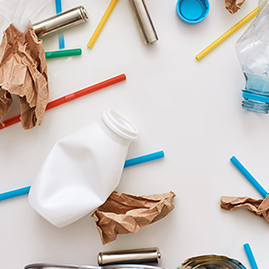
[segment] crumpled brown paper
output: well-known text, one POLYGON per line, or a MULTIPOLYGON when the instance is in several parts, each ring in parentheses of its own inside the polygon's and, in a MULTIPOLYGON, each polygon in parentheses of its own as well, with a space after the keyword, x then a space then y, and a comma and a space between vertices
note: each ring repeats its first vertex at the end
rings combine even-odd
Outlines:
POLYGON ((34 32, 32 25, 30 25, 26 34, 19 31, 11 24, 5 31, 2 42, 0 46, 0 121, 2 121, 2 117, 9 112, 12 102, 12 94, 18 96, 20 102, 21 118, 22 125, 24 129, 29 129, 34 127, 38 119, 40 125, 42 122, 49 95, 48 85, 47 68, 44 48, 41 41, 38 40, 34 32))
POLYGON ((228 210, 234 211, 241 208, 244 208, 248 210, 252 213, 263 218, 269 223, 269 196, 263 199, 255 199, 247 197, 234 197, 224 196, 222 197, 221 198, 221 208, 230 211, 228 210))
POLYGON ((147 196, 136 196, 124 193, 120 194, 118 192, 114 191, 108 198, 104 204, 99 207, 91 216, 97 218, 96 225, 101 237, 102 243, 106 244, 116 239, 118 234, 136 233, 143 227, 144 227, 163 218, 173 210, 174 206, 171 201, 176 195, 172 192, 161 194, 155 194, 147 196))
POLYGON ((242 5, 245 1, 246 0, 224 0, 225 2, 225 8, 232 14, 236 13, 241 7, 242 5))

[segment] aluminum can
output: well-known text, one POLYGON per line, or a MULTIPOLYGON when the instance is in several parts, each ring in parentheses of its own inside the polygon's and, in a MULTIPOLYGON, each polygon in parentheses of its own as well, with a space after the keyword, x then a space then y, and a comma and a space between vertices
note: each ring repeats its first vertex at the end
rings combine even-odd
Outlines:
POLYGON ((158 248, 145 248, 141 249, 137 249, 118 251, 104 252, 100 252, 98 255, 98 262, 99 266, 117 264, 135 264, 154 263, 158 263, 159 259, 161 258, 161 254, 158 248))
POLYGON ((48 36, 59 32, 65 30, 69 28, 87 21, 88 19, 88 15, 86 9, 82 6, 81 6, 71 9, 59 14, 42 21, 34 24, 33 25, 34 30, 38 38, 43 38, 48 36))
POLYGON ((146 45, 152 44, 158 40, 158 37, 152 21, 145 3, 144 0, 129 0, 136 18, 137 23, 139 27, 143 37, 146 45))

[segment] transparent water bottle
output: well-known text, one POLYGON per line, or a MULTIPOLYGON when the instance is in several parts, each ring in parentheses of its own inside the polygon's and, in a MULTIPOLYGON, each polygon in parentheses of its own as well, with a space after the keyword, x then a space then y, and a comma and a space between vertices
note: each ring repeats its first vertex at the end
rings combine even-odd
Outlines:
POLYGON ((269 0, 259 0, 259 7, 257 16, 253 22, 238 40, 236 44, 236 52, 242 68, 246 81, 245 90, 243 90, 243 99, 242 107, 247 110, 265 114, 267 114, 269 109, 269 0))

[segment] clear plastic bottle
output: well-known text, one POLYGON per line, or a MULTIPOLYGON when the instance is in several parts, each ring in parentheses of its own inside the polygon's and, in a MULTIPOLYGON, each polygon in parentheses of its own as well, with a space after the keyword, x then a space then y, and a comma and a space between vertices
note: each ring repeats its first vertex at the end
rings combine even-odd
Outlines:
POLYGON ((267 114, 269 109, 269 0, 259 0, 259 5, 258 14, 254 21, 243 34, 236 43, 236 52, 242 68, 242 70, 245 76, 246 82, 245 90, 243 90, 243 99, 242 107, 247 110, 265 114, 267 114))

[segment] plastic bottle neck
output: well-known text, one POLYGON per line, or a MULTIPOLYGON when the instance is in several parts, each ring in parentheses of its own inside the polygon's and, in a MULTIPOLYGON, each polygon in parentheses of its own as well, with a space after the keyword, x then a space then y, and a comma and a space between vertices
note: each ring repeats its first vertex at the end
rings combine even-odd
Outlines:
POLYGON ((242 95, 244 99, 242 103, 242 107, 247 110, 263 114, 268 114, 269 108, 269 97, 262 95, 257 94, 255 93, 251 93, 247 91, 243 91, 243 93, 242 95))
POLYGON ((103 113, 103 121, 108 128, 118 135, 130 141, 132 141, 136 140, 138 136, 138 132, 136 128, 127 120, 123 117, 115 112, 110 110, 105 110, 103 113))

